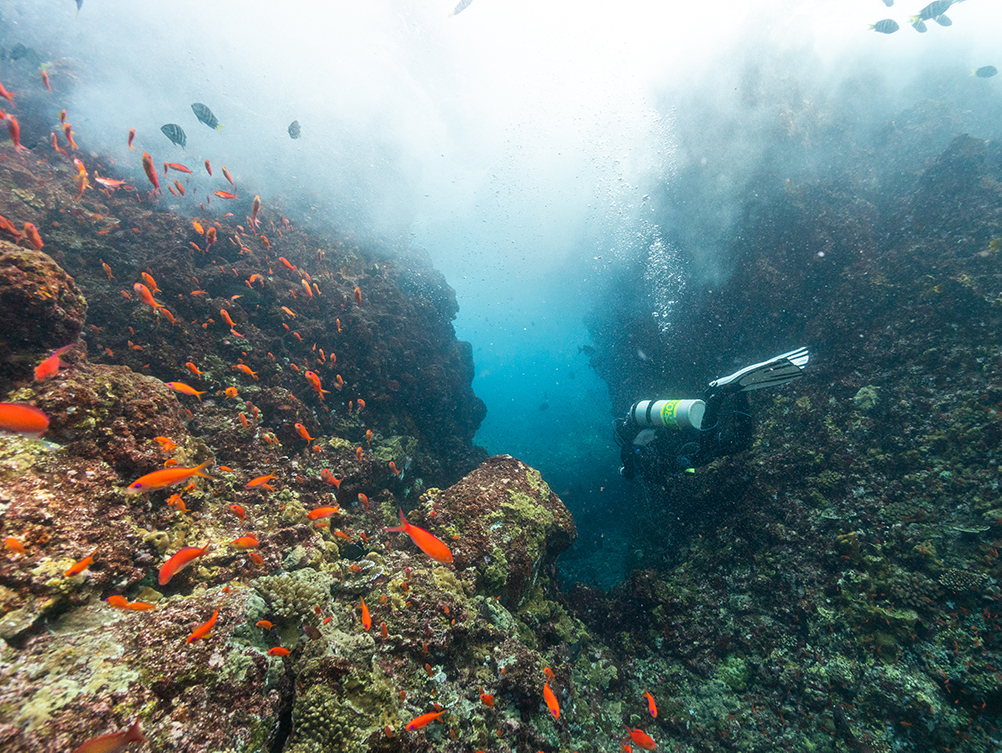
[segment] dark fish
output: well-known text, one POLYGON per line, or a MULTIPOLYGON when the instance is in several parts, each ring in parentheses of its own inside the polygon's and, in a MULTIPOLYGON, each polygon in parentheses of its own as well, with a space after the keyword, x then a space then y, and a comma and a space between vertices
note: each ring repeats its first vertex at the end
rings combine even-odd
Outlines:
POLYGON ((894 3, 894 0, 883 0, 884 4, 888 7, 892 7, 894 3))
POLYGON ((923 21, 917 17, 913 17, 911 24, 915 30, 920 33, 924 33, 927 31, 927 27, 923 21))
POLYGON ((975 70, 972 75, 982 78, 990 78, 994 76, 998 73, 997 69, 993 66, 989 65, 988 66, 984 66, 975 70))
POLYGON ((201 103, 193 103, 191 107, 198 120, 206 125, 219 131, 221 126, 211 110, 205 105, 201 103))
POLYGON ((34 66, 40 66, 41 62, 40 56, 33 48, 27 47, 21 43, 17 43, 11 49, 10 56, 10 60, 14 61, 18 60, 25 59, 34 66))
POLYGON ((307 624, 303 625, 303 630, 306 634, 311 640, 317 640, 323 637, 321 631, 314 626, 307 624))
POLYGON ((452 12, 449 17, 457 15, 467 8, 472 2, 472 0, 461 0, 452 12))
POLYGON ((292 139, 299 139, 301 132, 301 128, 298 120, 294 120, 288 127, 288 133, 292 139))
POLYGON ((541 411, 545 411, 550 407, 548 401, 548 396, 544 391, 544 401, 540 404, 539 409, 541 411))
POLYGON ((923 8, 918 15, 911 18, 914 24, 914 19, 927 20, 931 20, 943 14, 954 4, 955 0, 936 0, 923 8))
POLYGON ((933 20, 939 25, 944 27, 948 27, 952 25, 952 20, 948 16, 944 15, 938 15, 933 20))
POLYGON ((899 25, 892 19, 884 19, 870 26, 870 29, 885 34, 890 34, 895 32, 899 29, 899 25))
POLYGON ((76 0, 77 11, 79 12, 82 8, 83 0, 76 0))
POLYGON ((183 129, 178 124, 169 123, 161 127, 161 130, 167 138, 173 142, 174 144, 182 146, 183 149, 186 144, 186 135, 183 129))
POLYGON ((596 352, 594 347, 589 345, 582 346, 578 346, 578 352, 579 354, 583 353, 587 356, 592 356, 596 352))

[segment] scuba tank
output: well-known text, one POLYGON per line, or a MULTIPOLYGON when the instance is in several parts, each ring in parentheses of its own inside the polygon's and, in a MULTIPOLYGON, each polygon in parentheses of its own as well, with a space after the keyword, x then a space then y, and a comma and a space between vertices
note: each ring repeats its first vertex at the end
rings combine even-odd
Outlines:
POLYGON ((703 400, 694 399, 684 400, 646 400, 637 402, 628 410, 627 419, 637 427, 658 429, 663 427, 669 429, 683 429, 692 428, 700 431, 706 406, 703 400))

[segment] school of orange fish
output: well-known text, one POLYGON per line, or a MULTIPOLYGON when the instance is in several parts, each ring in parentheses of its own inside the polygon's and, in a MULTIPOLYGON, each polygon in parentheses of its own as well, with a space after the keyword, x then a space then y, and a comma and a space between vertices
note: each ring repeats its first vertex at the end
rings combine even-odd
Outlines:
MULTIPOLYGON (((143 475, 123 490, 127 495, 142 495, 186 484, 184 492, 195 489, 194 478, 214 479, 207 472, 211 459, 193 467, 179 467, 176 460, 168 459, 163 468, 143 475)), ((48 429, 49 419, 41 410, 26 403, 0 403, 0 430, 40 439, 48 429)), ((385 532, 404 532, 423 553, 440 564, 452 563, 450 547, 432 533, 408 522, 400 509, 400 526, 385 528, 385 532)), ((93 738, 75 749, 72 753, 113 753, 126 749, 132 742, 145 742, 137 720, 127 729, 93 738)), ((305 358, 304 378, 322 404, 329 393, 314 368, 326 365, 333 371, 337 356, 313 345, 311 357, 305 358)), ((133 292, 140 302, 172 325, 177 323, 173 313, 154 297, 161 292, 151 273, 141 272, 142 282, 134 282, 133 292)), ((158 582, 162 586, 209 551, 209 547, 184 547, 170 556, 159 569, 158 582)), ((310 301, 321 296, 321 289, 305 270, 300 270, 283 256, 276 258, 285 270, 299 276, 298 284, 289 290, 291 304, 297 297, 297 290, 310 301)), ((0 215, 0 230, 40 251, 45 246, 37 227, 25 222, 22 233, 6 218, 0 215)), ((75 345, 70 344, 57 349, 34 368, 34 380, 54 379, 65 365, 59 358, 75 345)), ((198 253, 208 253, 225 229, 217 222, 206 227, 195 219, 191 226, 204 240, 204 246, 190 244, 198 253)), ((656 743, 643 729, 628 727, 621 749, 628 753, 633 745, 644 750, 656 750, 656 743)), ((255 565, 265 564, 255 550, 260 544, 254 533, 248 532, 229 543, 235 550, 244 551, 255 565)), ((541 698, 556 721, 560 716, 560 703, 550 686, 555 674, 545 667, 541 698)), ((255 195, 247 221, 252 232, 269 252, 272 244, 261 231, 261 198, 255 195)), ((144 151, 140 165, 152 187, 147 198, 154 202, 162 189, 152 156, 144 151)), ((67 156, 78 148, 64 109, 59 116, 68 150, 61 147, 54 130, 51 135, 53 150, 67 156)), ((128 601, 123 595, 111 595, 105 600, 110 608, 146 612, 156 609, 155 604, 128 601)), ((94 179, 109 198, 116 190, 137 190, 123 180, 100 177, 95 170, 94 179)), ((186 640, 187 644, 209 637, 219 615, 218 607, 207 621, 194 628, 186 640)), ((0 111, 16 151, 28 151, 20 142, 20 126, 14 115, 0 111)), ((314 525, 322 525, 343 511, 336 505, 316 508, 307 514, 314 525)), ((416 732, 448 712, 440 708, 412 719, 404 729, 416 732)), ((77 200, 91 187, 86 168, 78 158, 72 158, 76 173, 77 200)), ((179 380, 164 383, 177 394, 201 399, 209 390, 199 390, 179 380)), ((84 574, 101 552, 94 551, 64 571, 67 578, 84 574)), ((226 166, 220 169, 233 191, 213 190, 210 195, 222 200, 237 200, 236 186, 226 166)), ((16 536, 7 536, 3 548, 11 557, 28 556, 23 544, 16 536)), ((266 273, 254 273, 244 282, 250 290, 275 278, 270 264, 266 273)), ((245 487, 275 491, 269 483, 278 477, 272 473, 252 478, 245 487)), ((254 254, 244 243, 248 234, 242 225, 228 239, 244 254, 254 254)), ((197 191, 187 176, 188 188, 176 179, 166 189, 179 198, 197 191)), ((218 313, 233 337, 242 337, 230 311, 223 307, 218 313)), ((163 162, 164 177, 172 170, 193 178, 194 172, 183 164, 163 162)), ((362 630, 371 630, 371 615, 363 598, 359 607, 362 630)), ((173 493, 166 502, 181 512, 187 512, 181 493, 173 493)), ((324 482, 338 488, 342 482, 327 468, 319 475, 324 482)), ((242 361, 231 367, 256 381, 259 375, 242 361)), ((164 452, 170 453, 177 446, 169 437, 155 437, 164 452)), ((277 645, 266 652, 273 657, 290 656, 289 649, 277 645)), ((294 425, 299 436, 310 443, 315 441, 301 422, 294 425)), ((348 411, 364 411, 365 401, 361 398, 348 402, 348 411)), ((649 713, 656 719, 657 709, 654 698, 645 690, 649 713)), ((247 511, 236 503, 228 509, 243 522, 247 511)), ((238 387, 231 386, 222 391, 225 400, 238 398, 238 387)), ((198 379, 205 375, 194 362, 183 364, 198 379)), ((363 306, 362 288, 355 286, 353 296, 356 306, 363 306)), ((486 706, 494 706, 494 696, 481 691, 480 699, 486 706)), ((339 392, 346 384, 338 373, 330 384, 339 392)), ((0 95, 13 105, 15 96, 0 84, 0 95)), ((109 281, 116 279, 111 265, 101 262, 109 281)), ((279 308, 292 321, 297 313, 285 304, 279 308)), ((128 133, 128 149, 134 150, 135 128, 128 133)), ((256 421, 259 410, 248 401, 246 406, 256 421)), ((238 416, 244 427, 250 426, 250 419, 241 411, 238 416)), ((283 322, 286 331, 302 343, 302 337, 283 322)), ((256 625, 268 631, 273 624, 262 619, 256 625)), ((47 74, 43 71, 43 83, 49 91, 53 91, 47 74)), ((359 503, 368 509, 368 497, 359 493, 359 503)), ((388 462, 389 471, 399 476, 395 461, 388 462)), ((207 158, 203 164, 210 178, 213 170, 207 158)), ((216 323, 210 316, 201 326, 207 328, 216 323)), ((372 430, 366 430, 366 444, 372 444, 372 430)), ((355 452, 361 461, 365 452, 360 445, 355 452)), ((190 296, 206 295, 206 291, 195 289, 190 296)), ((122 289, 121 295, 130 301, 133 295, 122 289)), ((233 472, 228 466, 219 466, 222 472, 233 472)), ((275 436, 267 433, 262 437, 266 442, 275 436)), ((301 371, 296 363, 289 364, 294 371, 301 371)), ((130 340, 129 348, 142 349, 130 340)), ((386 637, 386 622, 379 627, 386 637)), ((337 318, 337 331, 341 333, 341 321, 337 318)), ((334 534, 347 539, 339 529, 334 534)), ((283 227, 291 225, 282 217, 283 227)))

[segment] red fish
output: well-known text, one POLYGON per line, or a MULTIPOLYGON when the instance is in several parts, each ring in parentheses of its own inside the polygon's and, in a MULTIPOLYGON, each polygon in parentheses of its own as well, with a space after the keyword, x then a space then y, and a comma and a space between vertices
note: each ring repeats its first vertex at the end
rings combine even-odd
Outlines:
POLYGON ((329 391, 322 389, 321 380, 315 372, 311 371, 307 371, 304 376, 308 382, 317 392, 319 399, 323 402, 323 394, 329 394, 329 391))
POLYGON ((371 626, 371 617, 367 606, 364 601, 364 597, 361 600, 361 619, 363 627, 366 631, 370 630, 371 626))
POLYGON ((0 82, 0 97, 2 97, 12 104, 14 104, 14 98, 16 95, 6 90, 0 82))
POLYGON ((14 537, 6 537, 4 544, 4 549, 9 550, 16 554, 26 555, 26 550, 20 541, 14 537))
POLYGON ((231 185, 231 187, 235 185, 226 167, 224 166, 221 168, 224 176, 231 185))
POLYGON ((219 611, 218 606, 211 617, 205 623, 194 629, 192 633, 188 637, 186 642, 190 644, 206 636, 213 627, 217 619, 219 611))
POLYGON ((451 552, 445 543, 426 530, 407 522, 401 509, 398 508, 401 523, 400 527, 385 528, 384 530, 390 532, 404 532, 408 534, 416 545, 426 554, 434 560, 443 564, 451 563, 453 559, 451 552))
POLYGON ((204 162, 205 169, 206 169, 210 177, 212 176, 212 172, 210 162, 207 158, 204 162))
POLYGON ((128 138, 128 147, 131 151, 135 148, 132 143, 135 137, 135 129, 130 127, 128 138))
POLYGON ((397 476, 399 477, 402 472, 397 469, 394 461, 389 461, 389 470, 397 476))
POLYGON ((15 240, 19 242, 23 236, 7 218, 0 215, 0 230, 3 230, 15 237, 15 240))
POLYGON ((72 344, 61 347, 55 351, 38 365, 34 370, 34 380, 44 380, 52 377, 58 374, 59 368, 66 365, 60 361, 59 357, 75 345, 72 344))
POLYGON ((154 187, 154 189, 160 189, 159 182, 156 171, 151 156, 147 153, 144 152, 142 156, 142 164, 145 172, 149 180, 154 187))
POLYGON ((263 558, 257 553, 252 551, 248 553, 249 557, 254 564, 258 566, 263 566, 264 562, 263 558))
POLYGON ((333 485, 338 489, 343 479, 337 479, 329 469, 325 468, 321 470, 320 478, 329 485, 333 485))
POLYGON ((281 657, 289 656, 291 652, 287 649, 283 647, 275 647, 266 652, 271 656, 283 656, 281 657))
POLYGON ((51 92, 52 90, 48 74, 45 70, 41 70, 41 77, 44 84, 48 91, 51 92))
POLYGON ((169 487, 186 481, 192 477, 197 476, 210 479, 214 478, 202 472, 212 461, 208 460, 197 466, 188 468, 180 467, 174 467, 152 472, 141 477, 131 484, 126 490, 126 494, 139 494, 169 487))
POLYGON ((419 730, 428 724, 439 719, 447 711, 441 711, 439 712, 432 712, 424 714, 413 719, 406 725, 406 730, 411 731, 419 730))
POLYGON ((261 207, 260 195, 255 195, 252 205, 251 225, 254 230, 258 229, 259 223, 257 218, 261 207))
POLYGON ((16 151, 30 151, 25 147, 20 144, 20 130, 19 123, 13 115, 7 114, 6 118, 9 134, 16 151))
POLYGON ((192 387, 184 383, 178 382, 169 382, 164 384, 174 391, 184 395, 195 396, 201 401, 200 394, 206 394, 207 391, 197 391, 192 387))
POLYGON ((66 154, 66 151, 61 148, 58 144, 57 135, 53 132, 51 132, 51 140, 53 149, 58 153, 62 154, 66 154))
POLYGON ((258 379, 257 373, 253 371, 245 364, 237 364, 233 366, 234 369, 239 370, 246 374, 252 376, 255 380, 259 380, 258 379))
POLYGON ((330 517, 341 513, 340 507, 336 506, 327 506, 314 509, 308 513, 308 520, 316 520, 330 517))
POLYGON ((296 423, 295 428, 298 434, 303 438, 309 442, 311 442, 315 439, 309 435, 307 430, 302 423, 296 423))
POLYGON ((46 414, 37 408, 29 405, 17 403, 0 403, 0 431, 6 431, 21 434, 28 437, 39 438, 44 434, 49 425, 49 420, 46 414))
POLYGON ((236 199, 237 195, 229 192, 218 190, 214 190, 213 194, 222 199, 236 199))
POLYGON ((166 168, 174 169, 176 171, 191 174, 192 170, 181 164, 177 163, 164 163, 166 174, 166 168))
POLYGON ((483 688, 481 688, 481 693, 479 697, 483 704, 489 707, 493 707, 494 703, 494 696, 490 694, 484 692, 483 688))
POLYGON ((139 726, 138 718, 128 729, 95 737, 73 750, 72 753, 121 753, 132 743, 145 743, 147 738, 144 738, 139 726))
POLYGON ((270 474, 268 475, 260 476, 253 479, 246 484, 245 488, 251 488, 261 486, 272 491, 275 491, 266 483, 277 476, 274 474, 270 474))
POLYGON ((105 601, 110 607, 123 610, 128 608, 128 601, 124 596, 118 595, 111 595, 105 601))
POLYGON ((164 306, 153 299, 153 295, 147 286, 141 283, 134 283, 134 290, 143 302, 156 310, 161 308, 164 306))
POLYGON ((647 698, 648 704, 648 708, 651 715, 655 718, 657 717, 657 708, 654 699, 646 688, 643 695, 647 698))
POLYGON ((356 286, 354 290, 354 296, 357 304, 361 306, 362 298, 360 287, 356 286))
POLYGON ((656 744, 654 740, 642 730, 638 728, 632 729, 626 724, 628 732, 628 739, 643 750, 652 751, 656 749, 656 744))
POLYGON ((246 512, 244 508, 238 504, 234 504, 229 507, 229 510, 235 514, 242 522, 246 516, 246 512))
POLYGON ((71 124, 63 121, 62 127, 66 138, 69 144, 71 151, 77 149, 78 147, 73 137, 73 133, 71 124))
POLYGON ((94 556, 97 552, 96 550, 92 554, 85 558, 80 560, 72 565, 64 574, 65 577, 72 577, 82 573, 88 569, 94 562, 94 556))
POLYGON ((27 221, 24 225, 24 234, 28 239, 35 250, 42 250, 44 244, 38 231, 35 225, 27 221))
POLYGON ((230 542, 230 545, 239 550, 247 550, 256 548, 261 544, 252 533, 246 533, 245 535, 237 538, 230 542))
POLYGON ((169 558, 160 568, 158 577, 158 581, 161 586, 165 585, 177 574, 192 563, 196 559, 207 553, 209 549, 209 544, 202 548, 194 547, 184 547, 169 558))
POLYGON ((559 720, 560 708, 556 696, 550 688, 548 682, 546 682, 543 689, 544 699, 548 708, 555 720, 559 720))
POLYGON ((265 630, 269 630, 273 628, 273 623, 267 620, 261 620, 254 624, 259 627, 265 630))

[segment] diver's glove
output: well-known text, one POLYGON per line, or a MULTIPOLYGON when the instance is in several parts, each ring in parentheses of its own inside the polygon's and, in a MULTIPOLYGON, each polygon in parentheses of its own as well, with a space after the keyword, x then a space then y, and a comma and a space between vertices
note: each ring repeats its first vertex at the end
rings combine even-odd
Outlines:
POLYGON ((808 349, 804 347, 778 356, 764 362, 746 367, 732 374, 710 382, 708 390, 723 394, 740 392, 778 386, 802 377, 810 357, 808 349))

